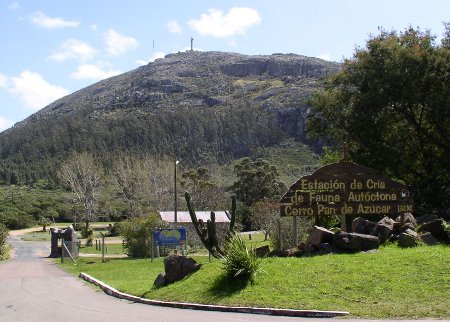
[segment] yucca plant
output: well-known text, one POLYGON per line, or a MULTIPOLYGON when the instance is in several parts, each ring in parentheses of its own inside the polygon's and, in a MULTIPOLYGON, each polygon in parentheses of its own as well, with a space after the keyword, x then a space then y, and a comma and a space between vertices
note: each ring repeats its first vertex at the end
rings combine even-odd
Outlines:
POLYGON ((225 254, 223 257, 223 268, 227 276, 247 281, 253 281, 256 274, 260 271, 261 259, 257 257, 255 253, 252 249, 248 249, 244 241, 239 234, 235 233, 230 237, 225 246, 225 254))

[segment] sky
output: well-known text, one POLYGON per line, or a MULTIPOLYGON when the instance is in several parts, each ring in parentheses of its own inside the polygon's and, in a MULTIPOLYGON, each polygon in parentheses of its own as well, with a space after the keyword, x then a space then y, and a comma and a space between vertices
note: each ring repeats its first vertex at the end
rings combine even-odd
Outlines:
POLYGON ((337 61, 352 57, 356 47, 364 47, 371 34, 377 36, 379 28, 401 31, 410 26, 428 30, 440 39, 444 31, 443 22, 450 21, 450 0, 381 0, 373 1, 351 0, 209 0, 49 0, 0 0, 0 131, 7 129, 55 100, 106 78, 129 71, 169 54, 190 49, 192 36, 194 50, 234 52, 251 55, 282 53, 291 53, 337 61))

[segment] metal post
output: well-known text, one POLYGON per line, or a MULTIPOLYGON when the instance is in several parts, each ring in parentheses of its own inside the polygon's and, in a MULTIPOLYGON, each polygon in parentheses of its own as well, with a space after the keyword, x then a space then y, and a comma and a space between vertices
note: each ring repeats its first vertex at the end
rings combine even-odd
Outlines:
POLYGON ((179 162, 177 159, 174 163, 174 222, 176 225, 177 221, 177 165, 179 162))
POLYGON ((298 244, 298 225, 297 216, 293 216, 293 241, 294 245, 292 246, 296 247, 298 244))

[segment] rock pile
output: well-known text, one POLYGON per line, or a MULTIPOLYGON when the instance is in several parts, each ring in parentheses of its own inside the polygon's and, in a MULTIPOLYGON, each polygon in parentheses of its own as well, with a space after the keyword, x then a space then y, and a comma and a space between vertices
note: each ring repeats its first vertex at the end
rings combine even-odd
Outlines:
POLYGON ((397 241, 399 246, 403 248, 419 246, 419 244, 434 245, 440 242, 450 243, 450 233, 446 228, 446 224, 444 220, 431 215, 428 215, 416 218, 410 213, 406 213, 399 216, 394 220, 388 217, 383 218, 376 223, 360 217, 354 219, 352 223, 352 232, 348 232, 340 231, 335 233, 322 227, 315 226, 306 242, 301 242, 297 248, 281 251, 272 252, 267 256, 280 256, 284 257, 293 256, 308 256, 314 254, 324 254, 348 252, 370 251, 377 249, 380 245, 388 241, 393 242, 397 241))

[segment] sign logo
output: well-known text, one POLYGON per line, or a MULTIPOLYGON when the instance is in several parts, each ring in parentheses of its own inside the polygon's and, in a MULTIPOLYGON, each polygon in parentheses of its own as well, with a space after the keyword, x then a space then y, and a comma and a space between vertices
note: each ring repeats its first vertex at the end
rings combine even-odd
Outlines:
POLYGON ((167 229, 163 229, 155 230, 153 234, 154 234, 154 239, 156 246, 182 245, 186 244, 186 232, 185 228, 169 228, 167 229))

